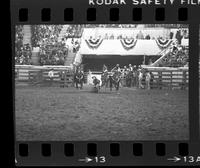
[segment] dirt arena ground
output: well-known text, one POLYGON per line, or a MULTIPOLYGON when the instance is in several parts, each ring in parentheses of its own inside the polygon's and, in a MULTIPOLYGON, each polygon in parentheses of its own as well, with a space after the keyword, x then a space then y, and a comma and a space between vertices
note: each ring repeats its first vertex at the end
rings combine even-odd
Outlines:
POLYGON ((36 141, 69 141, 74 140, 78 141, 85 140, 186 140, 189 138, 188 109, 188 91, 178 90, 142 90, 130 88, 122 88, 118 93, 115 91, 108 91, 97 94, 91 92, 91 87, 87 86, 82 90, 77 90, 74 88, 45 87, 17 86, 15 96, 16 135, 17 140, 36 141))

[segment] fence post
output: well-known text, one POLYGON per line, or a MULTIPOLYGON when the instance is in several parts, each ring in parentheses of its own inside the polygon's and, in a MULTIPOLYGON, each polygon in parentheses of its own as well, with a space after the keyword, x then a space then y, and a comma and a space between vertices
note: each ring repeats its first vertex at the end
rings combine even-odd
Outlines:
POLYGON ((172 88, 173 80, 173 72, 171 70, 170 75, 170 90, 172 90, 173 86, 172 88))
POLYGON ((158 81, 160 82, 158 82, 159 86, 159 89, 162 89, 162 72, 160 70, 158 73, 158 79, 159 77, 158 81))
POLYGON ((31 71, 28 71, 28 80, 30 85, 31 83, 31 76, 30 78, 31 74, 31 71))
POLYGON ((65 70, 63 75, 64 75, 63 87, 65 87, 66 81, 66 72, 65 70))
POLYGON ((17 69, 16 81, 19 82, 19 69, 17 69))

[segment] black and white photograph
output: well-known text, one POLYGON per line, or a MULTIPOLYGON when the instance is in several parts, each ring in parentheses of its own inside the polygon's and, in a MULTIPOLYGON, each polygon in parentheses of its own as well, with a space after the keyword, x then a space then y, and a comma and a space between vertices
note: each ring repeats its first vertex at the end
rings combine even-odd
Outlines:
POLYGON ((143 141, 158 140, 189 140, 189 58, 189 26, 185 24, 77 24, 48 25, 15 25, 15 54, 13 59, 15 96, 14 100, 15 132, 16 141, 130 141, 139 140, 143 141))

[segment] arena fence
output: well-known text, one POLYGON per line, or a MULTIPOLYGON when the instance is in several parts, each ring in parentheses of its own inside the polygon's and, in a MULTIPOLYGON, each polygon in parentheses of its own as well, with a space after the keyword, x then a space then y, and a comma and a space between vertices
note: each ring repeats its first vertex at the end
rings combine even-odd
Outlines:
POLYGON ((15 68, 15 81, 16 85, 56 85, 58 84, 64 86, 73 86, 73 70, 71 67, 67 66, 38 66, 24 65, 26 66, 20 65, 16 65, 15 68), (51 69, 53 70, 53 74, 54 74, 52 78, 49 77, 48 74, 51 69), (64 71, 65 74, 63 79, 61 79, 60 72, 63 71, 64 71))
MULTIPOLYGON (((189 76, 188 67, 175 68, 163 67, 143 67, 143 68, 148 70, 148 71, 152 72, 153 76, 153 78, 150 83, 151 88, 155 88, 164 89, 164 88, 171 89, 188 89, 189 80, 189 76)), ((145 80, 143 80, 142 83, 145 87, 146 84, 145 80)))
MULTIPOLYGON (((65 66, 32 66, 30 65, 26 66, 16 65, 15 68, 15 80, 17 85, 21 84, 26 85, 57 85, 70 86, 74 86, 73 77, 73 70, 71 67, 65 66), (49 78, 48 74, 51 69, 53 69, 54 74, 53 78, 49 78), (64 79, 61 79, 60 75, 59 75, 61 71, 65 71, 65 75, 64 79)), ((188 67, 180 68, 156 67, 143 67, 144 69, 148 69, 153 74, 153 78, 150 83, 151 88, 154 89, 188 89, 189 77, 188 67)), ((133 86, 138 86, 138 78, 136 78, 132 80, 133 86)), ((93 75, 101 75, 101 72, 96 71, 98 72, 92 72, 93 75)), ((144 80, 143 78, 142 83, 145 89, 146 84, 145 79, 144 80)), ((87 77, 88 73, 85 73, 85 78, 87 82, 87 77)))

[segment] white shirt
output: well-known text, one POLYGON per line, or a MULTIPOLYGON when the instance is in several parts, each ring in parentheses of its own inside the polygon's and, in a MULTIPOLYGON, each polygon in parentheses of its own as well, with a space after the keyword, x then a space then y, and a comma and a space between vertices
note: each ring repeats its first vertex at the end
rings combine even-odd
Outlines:
POLYGON ((49 77, 53 77, 54 75, 53 71, 49 71, 48 75, 49 77))
POLYGON ((147 73, 146 76, 146 81, 150 81, 151 77, 150 73, 147 73))
POLYGON ((133 68, 131 67, 128 68, 130 69, 128 70, 133 71, 133 68))
POLYGON ((121 70, 119 66, 117 70, 119 73, 121 70))
POLYGON ((142 79, 143 77, 143 73, 141 72, 139 72, 139 79, 142 79))

